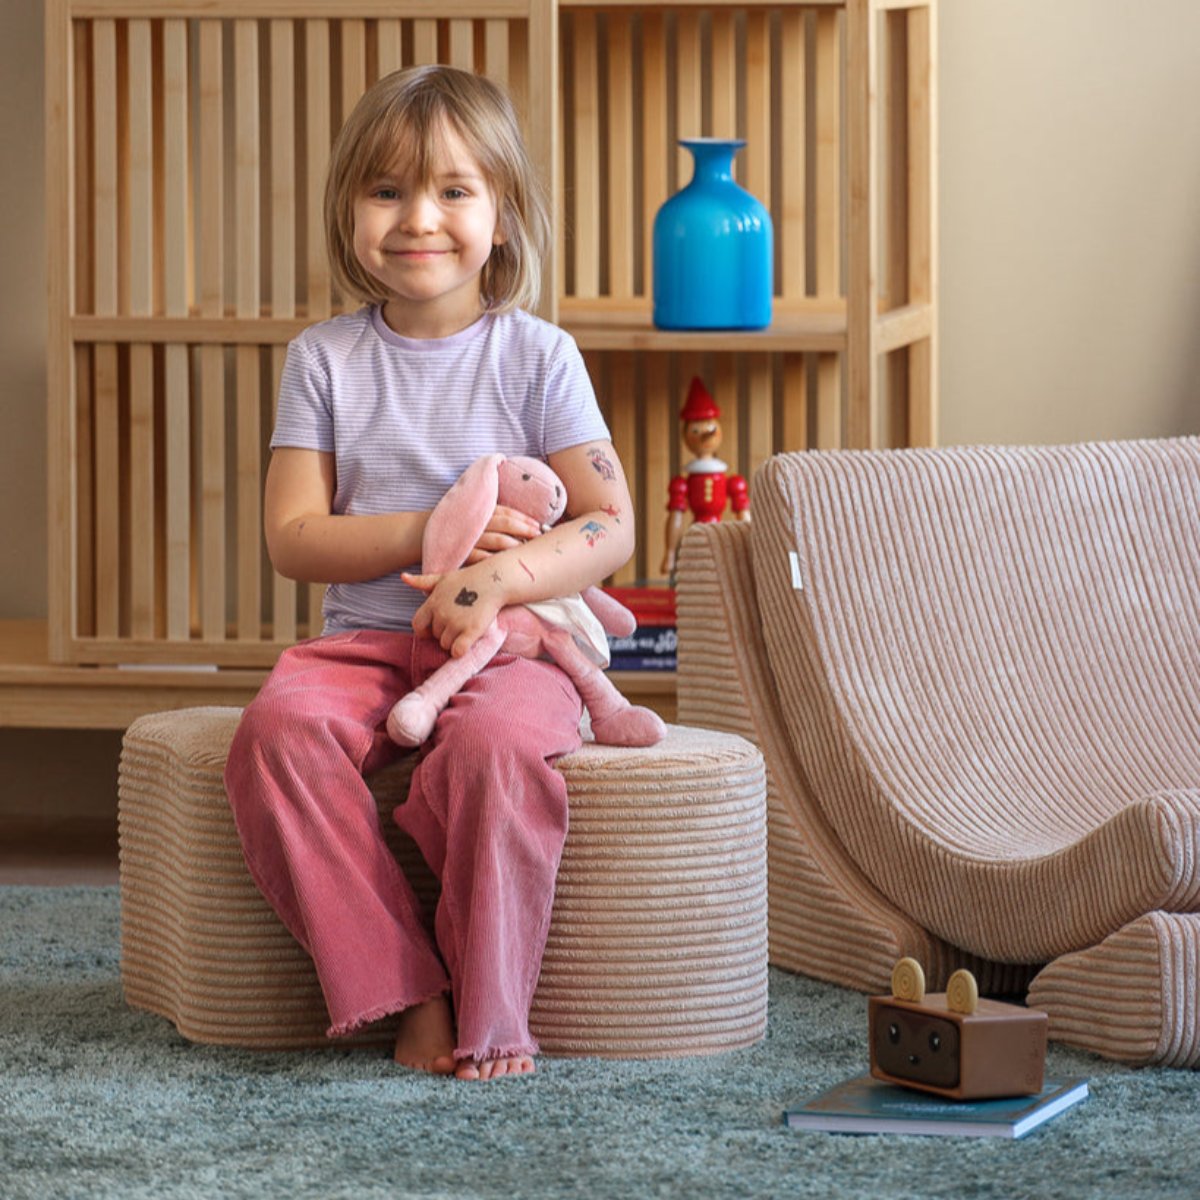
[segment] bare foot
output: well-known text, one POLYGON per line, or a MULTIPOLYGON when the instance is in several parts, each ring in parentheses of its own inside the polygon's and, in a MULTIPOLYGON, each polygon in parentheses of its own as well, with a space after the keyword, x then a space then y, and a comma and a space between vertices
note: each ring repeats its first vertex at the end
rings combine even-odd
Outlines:
POLYGON ((401 1065, 439 1075, 449 1075, 455 1072, 453 1053, 455 1039, 450 1007, 447 997, 439 996, 401 1012, 394 1057, 401 1065))
POLYGON ((458 1079, 476 1081, 503 1077, 533 1074, 536 1069, 533 1057, 528 1055, 519 1055, 488 1059, 478 1062, 468 1059, 459 1063, 454 1072, 458 1079))

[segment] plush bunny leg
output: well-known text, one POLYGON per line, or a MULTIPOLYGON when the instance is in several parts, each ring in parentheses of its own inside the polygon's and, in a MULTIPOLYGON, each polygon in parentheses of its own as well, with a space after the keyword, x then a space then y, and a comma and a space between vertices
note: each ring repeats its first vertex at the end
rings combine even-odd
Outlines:
POLYGON ((418 688, 404 696, 393 706, 387 721, 388 734, 398 745, 414 747, 421 744, 430 736, 438 716, 461 687, 493 658, 504 641, 505 633, 496 623, 474 643, 463 657, 451 658, 434 672, 418 688))
POLYGON ((666 730, 661 718, 651 710, 633 705, 620 693, 603 672, 580 651, 567 631, 557 629, 545 635, 544 644, 550 656, 571 679, 579 693, 589 714, 594 739, 601 744, 628 746, 646 746, 655 744, 665 736, 666 730))

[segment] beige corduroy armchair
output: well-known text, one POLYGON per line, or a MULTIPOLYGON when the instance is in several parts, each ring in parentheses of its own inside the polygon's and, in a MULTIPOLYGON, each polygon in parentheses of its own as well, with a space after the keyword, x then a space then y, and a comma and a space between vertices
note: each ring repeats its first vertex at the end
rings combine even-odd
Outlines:
POLYGON ((752 482, 754 524, 696 527, 684 540, 679 567, 680 720, 741 732, 761 746, 768 766, 770 957, 780 965, 863 990, 885 990, 895 958, 912 954, 938 984, 958 964, 973 967, 985 992, 1020 992, 1049 1013, 1051 1036, 1126 1061, 1200 1066, 1200 438, 1055 447, 801 453, 768 460, 752 482))

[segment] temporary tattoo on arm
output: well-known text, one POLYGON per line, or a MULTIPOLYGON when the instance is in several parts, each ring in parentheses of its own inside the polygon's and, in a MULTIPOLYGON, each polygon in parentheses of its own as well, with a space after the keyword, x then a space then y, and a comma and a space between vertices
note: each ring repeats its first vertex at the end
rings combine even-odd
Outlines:
POLYGON ((531 581, 535 581, 535 577, 533 573, 523 561, 524 560, 517 559, 518 563, 528 576, 531 581))
POLYGON ((464 587, 455 598, 455 604, 464 607, 472 607, 478 598, 478 594, 464 587))
POLYGON ((588 521, 581 527, 580 531, 584 536, 589 547, 594 547, 597 542, 603 539, 606 535, 606 531, 604 526, 595 521, 588 521))
POLYGON ((616 506, 610 505, 601 505, 600 510, 615 520, 616 523, 620 524, 619 514, 620 510, 616 506))
POLYGON ((491 577, 493 582, 497 583, 501 582, 502 578, 501 574, 497 571, 493 571, 491 577))
POLYGON ((612 463, 604 451, 598 448, 588 450, 588 456, 593 467, 605 481, 612 481, 616 479, 615 470, 612 463))

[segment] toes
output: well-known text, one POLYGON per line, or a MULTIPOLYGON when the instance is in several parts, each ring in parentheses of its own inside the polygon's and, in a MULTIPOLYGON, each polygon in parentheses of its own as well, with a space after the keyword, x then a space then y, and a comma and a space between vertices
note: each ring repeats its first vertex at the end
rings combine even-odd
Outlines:
POLYGON ((479 1063, 469 1059, 459 1063, 455 1071, 456 1078, 466 1080, 489 1080, 506 1076, 532 1074, 536 1069, 532 1056, 515 1056, 517 1057, 486 1059, 479 1063))

